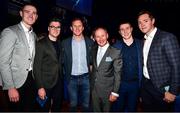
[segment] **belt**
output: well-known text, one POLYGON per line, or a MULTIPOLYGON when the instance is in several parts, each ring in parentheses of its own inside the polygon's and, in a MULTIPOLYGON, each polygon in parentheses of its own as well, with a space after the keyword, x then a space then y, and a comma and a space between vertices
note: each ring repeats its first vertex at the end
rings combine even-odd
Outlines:
POLYGON ((72 78, 81 78, 85 77, 89 75, 88 73, 83 73, 85 74, 77 75, 71 75, 72 78))

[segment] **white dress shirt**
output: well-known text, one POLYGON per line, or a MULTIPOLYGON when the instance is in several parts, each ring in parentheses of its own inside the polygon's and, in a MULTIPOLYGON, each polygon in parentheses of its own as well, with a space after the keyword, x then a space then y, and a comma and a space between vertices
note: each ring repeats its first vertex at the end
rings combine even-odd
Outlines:
MULTIPOLYGON (((21 26, 22 26, 26 36, 27 42, 28 42, 29 50, 31 58, 32 58, 33 54, 33 49, 35 49, 34 44, 34 38, 33 40, 34 36, 32 34, 33 30, 31 28, 30 30, 26 27, 25 26, 23 23, 24 22, 21 22, 21 26)), ((30 68, 29 66, 29 71, 32 70, 32 61, 31 59, 30 68)))
POLYGON ((146 39, 144 43, 143 52, 143 65, 144 63, 143 68, 143 74, 145 78, 150 79, 150 78, 147 67, 147 61, 150 48, 152 41, 157 30, 156 26, 148 36, 146 35, 143 37, 146 39))

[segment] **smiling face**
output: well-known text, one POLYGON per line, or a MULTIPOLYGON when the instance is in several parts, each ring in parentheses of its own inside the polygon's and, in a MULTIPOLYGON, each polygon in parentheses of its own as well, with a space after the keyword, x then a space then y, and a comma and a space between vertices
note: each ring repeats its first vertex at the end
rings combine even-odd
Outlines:
POLYGON ((94 37, 98 45, 102 47, 106 45, 108 42, 108 34, 106 30, 102 28, 97 28, 99 29, 96 29, 94 33, 94 37))
POLYGON ((154 18, 150 18, 150 16, 149 15, 145 13, 145 14, 140 15, 138 18, 138 25, 140 30, 144 33, 148 35, 154 28, 155 19, 154 18))
POLYGON ((22 20, 26 27, 30 28, 35 22, 36 21, 38 17, 37 13, 37 9, 33 6, 31 5, 28 5, 24 6, 24 8, 20 11, 20 15, 22 18, 22 20))
POLYGON ((82 21, 77 19, 78 20, 74 20, 72 23, 72 26, 70 28, 73 33, 73 36, 76 37, 82 37, 82 33, 84 29, 84 27, 82 21))
POLYGON ((124 23, 120 25, 119 28, 119 32, 123 38, 123 39, 127 40, 131 38, 132 38, 132 33, 133 29, 131 25, 128 23, 124 23))
POLYGON ((61 26, 60 22, 57 22, 53 21, 49 24, 48 31, 49 31, 49 35, 55 38, 57 38, 60 34, 61 26))

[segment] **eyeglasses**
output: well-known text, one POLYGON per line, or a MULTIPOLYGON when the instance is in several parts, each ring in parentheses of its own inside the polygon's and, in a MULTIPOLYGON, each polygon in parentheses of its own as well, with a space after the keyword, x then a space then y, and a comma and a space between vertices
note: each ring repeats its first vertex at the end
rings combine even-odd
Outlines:
POLYGON ((59 26, 55 27, 57 26, 49 26, 51 29, 56 30, 54 29, 59 30, 62 28, 59 26))

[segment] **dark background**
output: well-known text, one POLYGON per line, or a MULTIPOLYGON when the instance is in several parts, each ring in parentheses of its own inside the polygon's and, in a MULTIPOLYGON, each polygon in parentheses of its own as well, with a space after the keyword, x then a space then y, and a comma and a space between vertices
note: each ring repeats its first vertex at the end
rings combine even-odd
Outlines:
MULTIPOLYGON (((133 24, 134 28, 134 35, 138 38, 142 38, 143 36, 140 32, 137 26, 137 14, 140 10, 145 9, 152 11, 152 12, 155 16, 156 20, 156 25, 161 29, 171 32, 177 36, 180 42, 180 1, 178 0, 96 0, 92 1, 92 10, 91 15, 86 15, 71 11, 71 10, 60 7, 56 5, 56 1, 54 0, 32 0, 30 1, 36 4, 38 9, 39 17, 35 25, 33 26, 36 33, 39 35, 45 32, 47 32, 47 26, 49 18, 56 16, 62 19, 63 27, 61 35, 62 35, 61 39, 63 39, 70 34, 69 27, 70 21, 72 17, 77 16, 82 16, 86 24, 86 29, 85 31, 87 35, 91 35, 91 33, 94 27, 98 25, 104 25, 108 29, 111 38, 119 38, 118 31, 118 24, 122 19, 126 19, 127 18, 131 20, 133 24)), ((14 24, 19 23, 20 19, 19 14, 19 10, 24 3, 31 0, 0 0, 0 31, 6 27, 14 24)), ((7 104, 1 89, 0 87, 0 112, 3 108, 7 107, 7 104)))
POLYGON ((92 7, 91 14, 89 15, 75 12, 71 10, 61 7, 56 4, 56 0, 1 0, 0 3, 0 9, 1 13, 0 22, 0 30, 10 25, 12 25, 18 23, 20 19, 18 16, 18 13, 19 9, 23 4, 24 3, 29 1, 33 3, 38 7, 39 17, 35 25, 34 24, 34 29, 37 34, 41 34, 42 33, 47 32, 47 26, 49 18, 56 16, 62 20, 63 26, 62 33, 63 37, 65 37, 70 34, 69 27, 71 18, 75 16, 81 16, 84 20, 86 24, 86 28, 85 33, 90 36, 93 29, 93 28, 97 26, 97 25, 101 25, 105 26, 108 30, 111 38, 115 38, 119 37, 118 32, 118 24, 121 20, 125 19, 129 19, 133 24, 134 28, 134 35, 139 39, 142 35, 139 30, 137 26, 137 16, 138 12, 144 9, 151 11, 154 15, 156 19, 156 23, 157 27, 163 30, 171 32, 177 36, 179 41, 180 39, 180 16, 180 1, 178 0, 93 0, 92 3, 92 7), (11 4, 17 4, 15 6, 11 4), (13 1, 17 1, 15 2, 13 3, 13 1))

